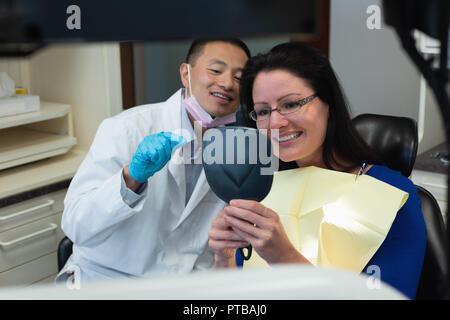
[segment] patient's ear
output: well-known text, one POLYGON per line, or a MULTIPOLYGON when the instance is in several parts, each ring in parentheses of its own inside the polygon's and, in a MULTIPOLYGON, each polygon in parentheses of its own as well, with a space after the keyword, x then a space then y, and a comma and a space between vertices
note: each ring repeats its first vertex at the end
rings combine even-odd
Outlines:
POLYGON ((180 76, 183 86, 187 89, 189 89, 188 72, 188 64, 186 63, 182 63, 180 66, 180 76))

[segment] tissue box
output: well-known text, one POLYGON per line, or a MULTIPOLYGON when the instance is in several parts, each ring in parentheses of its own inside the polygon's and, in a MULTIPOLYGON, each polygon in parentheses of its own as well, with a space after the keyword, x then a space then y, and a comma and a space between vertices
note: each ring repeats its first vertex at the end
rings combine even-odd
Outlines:
POLYGON ((35 95, 27 95, 21 94, 10 97, 6 97, 0 98, 0 117, 16 115, 31 112, 40 111, 40 100, 39 96, 35 95))

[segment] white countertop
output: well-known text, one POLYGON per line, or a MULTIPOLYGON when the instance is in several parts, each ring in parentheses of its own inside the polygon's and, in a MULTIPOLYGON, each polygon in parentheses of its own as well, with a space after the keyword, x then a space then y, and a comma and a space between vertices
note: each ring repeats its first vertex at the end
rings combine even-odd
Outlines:
POLYGON ((72 149, 64 155, 54 157, 15 167, 3 170, 0 171, 0 199, 55 183, 69 179, 73 177, 84 158, 87 152, 79 149, 72 149))

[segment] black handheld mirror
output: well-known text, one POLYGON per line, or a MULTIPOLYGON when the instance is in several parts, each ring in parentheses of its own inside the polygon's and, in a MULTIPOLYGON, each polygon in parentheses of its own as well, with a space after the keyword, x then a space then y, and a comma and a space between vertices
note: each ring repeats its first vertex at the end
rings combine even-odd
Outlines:
MULTIPOLYGON (((219 198, 228 203, 233 199, 243 199, 259 201, 263 200, 269 192, 271 188, 273 180, 273 173, 278 170, 278 160, 272 153, 272 149, 270 141, 267 136, 257 129, 242 127, 221 127, 207 130, 203 136, 202 145, 202 162, 207 180, 212 190, 219 198)), ((239 249, 242 256, 245 260, 250 259, 252 247, 248 246, 248 255, 244 254, 243 248, 239 249)))

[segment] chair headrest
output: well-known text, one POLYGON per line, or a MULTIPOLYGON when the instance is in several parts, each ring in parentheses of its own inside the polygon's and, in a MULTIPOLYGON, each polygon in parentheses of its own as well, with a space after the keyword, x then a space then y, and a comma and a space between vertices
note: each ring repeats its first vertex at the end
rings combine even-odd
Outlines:
POLYGON ((354 118, 353 122, 357 130, 365 142, 377 153, 390 169, 401 172, 404 176, 409 177, 413 168, 417 153, 418 141, 417 124, 415 120, 411 118, 386 115, 370 114, 361 114, 354 118))

